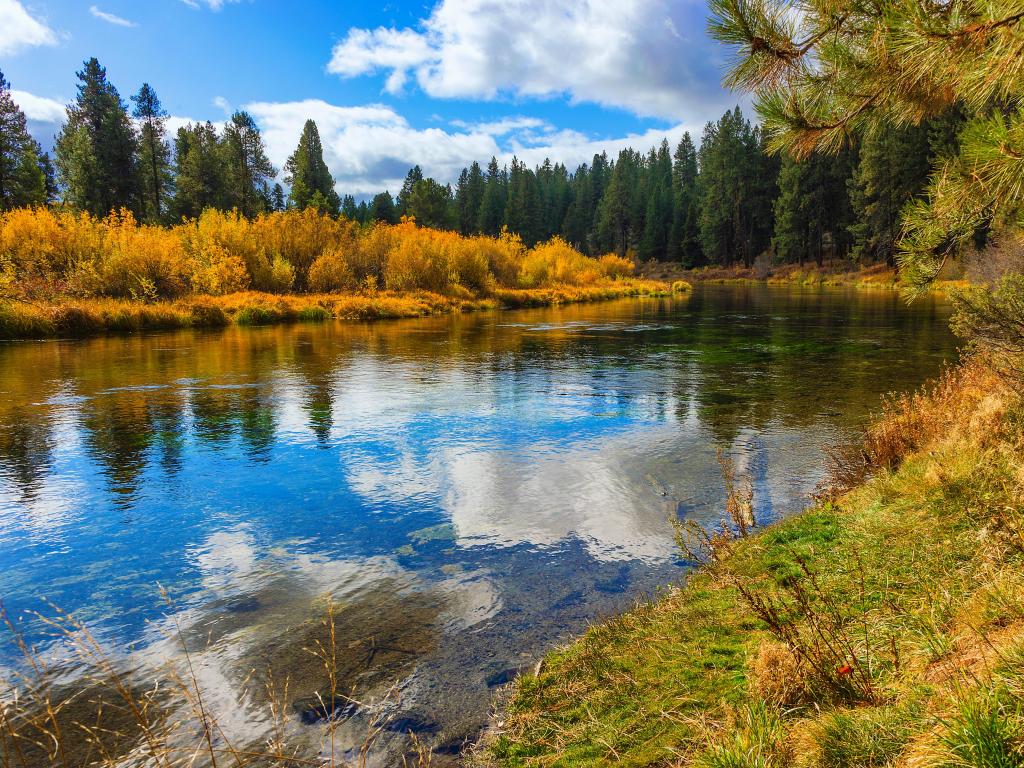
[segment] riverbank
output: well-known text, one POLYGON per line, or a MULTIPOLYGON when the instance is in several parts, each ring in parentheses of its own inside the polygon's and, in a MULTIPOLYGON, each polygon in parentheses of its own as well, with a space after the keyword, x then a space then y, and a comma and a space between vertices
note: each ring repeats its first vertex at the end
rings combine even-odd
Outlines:
MULTIPOLYGON (((1024 411, 1020 397, 977 361, 953 371, 922 395, 892 401, 868 432, 864 445, 834 458, 835 492, 803 513, 746 538, 712 531, 703 551, 709 562, 682 585, 612 621, 595 626, 576 642, 549 655, 540 673, 520 679, 484 755, 499 766, 683 765, 688 766, 1020 766, 1024 752, 1024 467, 1020 462, 1024 411)), ((681 541, 692 550, 703 541, 701 530, 682 530, 681 541)))
POLYGON ((149 302, 112 299, 64 299, 52 302, 0 301, 0 339, 37 338, 60 336, 83 336, 112 332, 222 327, 228 325, 264 325, 288 322, 320 322, 333 319, 351 321, 405 318, 509 308, 538 307, 640 296, 663 296, 690 289, 688 285, 671 286, 657 281, 633 278, 622 278, 584 286, 561 285, 529 289, 496 289, 485 295, 476 295, 466 290, 454 296, 430 292, 367 291, 343 294, 276 294, 248 291, 221 296, 198 295, 175 301, 149 302))
MULTIPOLYGON (((846 287, 862 289, 877 289, 898 290, 903 288, 896 268, 885 263, 854 266, 847 260, 818 264, 811 263, 803 265, 795 264, 772 265, 767 267, 738 265, 727 267, 703 267, 692 269, 685 269, 678 265, 659 262, 649 262, 640 266, 639 273, 647 278, 667 282, 682 280, 694 283, 729 284, 759 282, 777 285, 846 287)), ((968 285, 962 280, 950 275, 950 279, 937 280, 933 287, 936 291, 946 291, 968 285)))

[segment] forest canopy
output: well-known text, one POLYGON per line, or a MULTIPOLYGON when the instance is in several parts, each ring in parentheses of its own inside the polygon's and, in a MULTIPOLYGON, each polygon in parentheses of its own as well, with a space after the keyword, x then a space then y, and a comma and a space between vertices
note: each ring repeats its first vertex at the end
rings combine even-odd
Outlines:
MULTIPOLYGON (((841 258, 893 262, 898 251, 905 207, 925 204, 931 170, 955 155, 964 122, 963 112, 950 108, 857 134, 847 130, 841 142, 821 140, 831 157, 794 150, 779 156, 771 151, 781 148, 779 122, 769 114, 762 126, 752 122, 737 106, 706 126, 699 138, 684 133, 673 146, 666 140, 644 151, 626 147, 613 158, 604 152, 574 169, 550 159, 533 168, 516 158, 507 163, 471 161, 452 185, 429 177, 415 164, 394 196, 388 189, 364 200, 338 193, 315 121, 307 121, 287 162, 278 170, 268 158, 258 123, 246 111, 236 111, 222 127, 209 122, 184 125, 169 135, 166 113, 154 88, 146 83, 126 103, 97 59, 89 59, 78 73, 78 93, 55 145, 55 162, 27 133, 25 117, 12 98, 9 84, 0 78, 0 210, 50 204, 103 219, 112 212, 129 211, 139 223, 169 225, 199 218, 205 210, 236 211, 249 218, 280 211, 312 209, 363 224, 397 224, 406 216, 427 227, 455 231, 464 236, 514 234, 529 248, 557 236, 586 255, 613 253, 639 261, 660 260, 686 266, 802 262, 841 258)), ((724 20, 730 10, 749 6, 718 3, 724 20)), ((780 70, 778 86, 792 78, 780 70)))

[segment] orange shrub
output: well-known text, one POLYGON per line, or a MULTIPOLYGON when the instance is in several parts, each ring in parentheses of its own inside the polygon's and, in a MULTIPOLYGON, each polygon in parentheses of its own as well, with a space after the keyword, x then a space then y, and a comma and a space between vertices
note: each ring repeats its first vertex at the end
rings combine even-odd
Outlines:
POLYGON ((6 293, 43 294, 50 296, 105 296, 150 301, 190 294, 224 295, 249 289, 274 293, 315 291, 324 292, 363 290, 426 291, 463 298, 523 288, 604 286, 608 281, 632 275, 632 262, 610 254, 598 260, 586 257, 558 237, 527 250, 519 237, 506 231, 496 238, 481 236, 463 237, 453 232, 419 227, 410 219, 397 225, 373 224, 364 227, 311 210, 279 212, 248 219, 233 211, 206 210, 197 218, 169 227, 140 225, 128 211, 117 212, 101 220, 86 215, 42 208, 16 210, 0 214, 0 287, 6 293))
MULTIPOLYGON (((209 263, 209 259, 220 257, 240 260, 244 263, 252 286, 260 289, 268 288, 271 281, 271 261, 266 244, 254 236, 251 222, 236 211, 226 212, 208 208, 198 219, 184 222, 175 228, 181 233, 187 253, 193 261, 209 263)), ((234 270, 231 266, 218 267, 214 269, 234 270)))
POLYGON ((387 258, 384 270, 385 287, 390 290, 411 290, 420 289, 443 292, 457 282, 457 271, 454 264, 453 249, 459 236, 453 233, 415 227, 413 222, 407 221, 393 227, 395 239, 387 258))
POLYGON ((632 260, 610 253, 603 256, 598 260, 601 270, 606 277, 613 278, 629 277, 633 275, 635 270, 635 266, 632 260))
POLYGON ((218 296, 245 290, 249 287, 251 278, 245 263, 240 256, 230 253, 223 245, 212 241, 203 245, 200 251, 192 255, 190 279, 194 292, 218 296))
POLYGON ((101 223, 86 214, 77 215, 69 212, 58 213, 46 208, 13 209, 0 215, 0 262, 7 264, 18 280, 43 277, 64 278, 81 263, 98 261, 103 249, 103 235, 101 223))
POLYGON ((158 227, 138 225, 130 211, 111 212, 102 223, 104 238, 102 255, 96 267, 96 276, 100 279, 94 294, 123 298, 131 298, 149 301, 178 296, 188 291, 186 255, 181 240, 171 231, 158 227))
POLYGON ((315 260, 309 270, 307 283, 310 290, 321 293, 329 293, 355 289, 357 285, 356 276, 348 262, 344 250, 338 246, 325 252, 315 260))
POLYGON ((522 284, 526 287, 537 287, 554 284, 589 285, 602 278, 602 268, 596 260, 587 257, 557 236, 547 242, 537 245, 527 253, 523 261, 520 277, 522 284))
POLYGON ((295 287, 300 290, 306 289, 309 270, 317 258, 328 251, 341 247, 351 249, 356 239, 356 225, 345 219, 335 219, 313 208, 308 208, 302 211, 278 212, 258 216, 251 224, 253 238, 265 246, 271 258, 278 257, 288 262, 294 269, 295 287))

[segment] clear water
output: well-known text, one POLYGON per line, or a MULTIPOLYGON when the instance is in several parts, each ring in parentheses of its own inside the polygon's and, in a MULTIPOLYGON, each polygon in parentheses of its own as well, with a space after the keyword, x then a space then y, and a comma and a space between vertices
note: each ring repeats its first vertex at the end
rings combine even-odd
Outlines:
MULTIPOLYGON (((51 602, 83 620, 110 648, 135 648, 134 662, 144 665, 171 651, 170 619, 182 627, 211 700, 240 730, 261 728, 258 695, 240 690, 251 669, 285 669, 297 699, 324 684, 322 670, 306 650, 331 594, 339 607, 344 685, 366 700, 392 689, 398 726, 383 743, 393 751, 409 729, 446 752, 478 731, 497 685, 584 626, 679 578, 685 569, 672 545, 669 516, 716 517, 723 492, 715 451, 724 449, 754 478, 759 519, 769 520, 800 509, 822 476, 822 445, 851 437, 885 392, 913 389, 956 355, 945 304, 932 298, 908 306, 893 292, 707 285, 690 296, 369 324, 299 325, 0 345, 0 598, 13 617, 51 602), (171 605, 162 603, 157 584, 169 590, 171 605)), ((45 628, 28 618, 23 625, 32 643, 46 643, 45 628)), ((8 637, 0 643, 0 666, 18 663, 8 637)))

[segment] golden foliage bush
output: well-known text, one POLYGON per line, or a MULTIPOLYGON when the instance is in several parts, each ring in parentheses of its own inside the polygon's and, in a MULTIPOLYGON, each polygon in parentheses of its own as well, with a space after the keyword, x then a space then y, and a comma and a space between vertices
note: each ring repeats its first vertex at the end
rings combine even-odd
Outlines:
POLYGON ((613 254, 607 254, 599 258, 599 264, 602 271, 606 277, 615 278, 629 277, 633 275, 635 271, 635 263, 629 259, 613 254))
POLYGON ((328 293, 347 291, 356 289, 358 285, 354 271, 342 248, 332 248, 319 256, 311 265, 308 276, 308 286, 313 292, 328 293))
POLYGON ((51 208, 18 209, 0 214, 0 289, 2 295, 65 300, 76 298, 121 298, 150 303, 193 295, 222 296, 249 289, 269 293, 402 292, 425 291, 463 300, 525 290, 587 291, 587 296, 620 295, 624 285, 610 291, 611 282, 631 277, 635 268, 631 260, 610 254, 597 259, 589 258, 558 237, 527 250, 518 236, 504 231, 499 237, 463 237, 453 232, 420 227, 408 219, 397 225, 375 224, 364 226, 312 210, 277 212, 249 219, 234 211, 206 210, 197 218, 166 228, 139 224, 129 211, 114 212, 104 220, 51 208))
POLYGON ((881 415, 869 425, 861 442, 829 449, 827 455, 829 476, 824 488, 825 496, 840 494, 856 486, 878 470, 896 470, 906 457, 934 440, 938 435, 961 436, 968 434, 979 435, 987 439, 998 439, 1007 384, 984 357, 976 356, 955 368, 949 368, 933 383, 912 394, 904 394, 886 398, 881 415))
POLYGON ((539 287, 552 284, 589 285, 597 282, 603 274, 602 265, 594 259, 586 257, 559 237, 554 237, 550 241, 537 245, 526 254, 521 267, 521 281, 524 287, 539 287))

